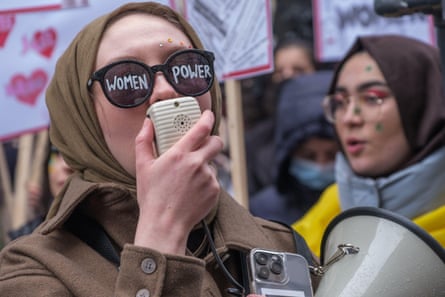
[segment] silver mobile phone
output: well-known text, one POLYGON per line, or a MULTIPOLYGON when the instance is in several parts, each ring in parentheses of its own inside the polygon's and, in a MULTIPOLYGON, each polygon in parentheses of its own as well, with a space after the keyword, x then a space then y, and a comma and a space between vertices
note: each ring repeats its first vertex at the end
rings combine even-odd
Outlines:
POLYGON ((159 101, 150 106, 147 111, 147 116, 150 117, 153 122, 155 131, 155 142, 158 155, 162 154, 183 136, 198 120, 200 118, 201 112, 199 105, 196 99, 192 97, 181 97, 167 100, 159 101))
POLYGON ((303 256, 293 253, 279 252, 263 249, 252 249, 248 256, 248 267, 251 293, 262 295, 269 297, 313 297, 313 292, 312 285, 307 261, 303 256))

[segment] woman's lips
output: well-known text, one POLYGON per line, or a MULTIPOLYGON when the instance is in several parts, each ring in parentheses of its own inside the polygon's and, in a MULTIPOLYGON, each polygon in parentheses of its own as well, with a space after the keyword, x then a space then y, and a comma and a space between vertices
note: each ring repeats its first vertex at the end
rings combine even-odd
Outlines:
POLYGON ((356 155, 361 153, 365 148, 366 143, 365 141, 353 138, 348 138, 350 139, 347 139, 345 148, 348 153, 352 155, 356 155))

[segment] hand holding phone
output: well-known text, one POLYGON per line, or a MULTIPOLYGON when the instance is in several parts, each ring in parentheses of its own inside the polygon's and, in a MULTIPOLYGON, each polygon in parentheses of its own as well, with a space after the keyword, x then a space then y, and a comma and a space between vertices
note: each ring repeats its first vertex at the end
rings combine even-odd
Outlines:
POLYGON ((158 155, 162 154, 176 142, 197 122, 201 115, 201 111, 198 103, 196 99, 192 97, 181 97, 167 100, 159 101, 150 106, 147 111, 147 115, 152 121, 154 125, 156 148, 158 155))
POLYGON ((308 264, 305 258, 298 254, 274 251, 262 249, 252 249, 248 257, 248 265, 251 293, 262 295, 268 297, 312 297, 313 293, 308 264))

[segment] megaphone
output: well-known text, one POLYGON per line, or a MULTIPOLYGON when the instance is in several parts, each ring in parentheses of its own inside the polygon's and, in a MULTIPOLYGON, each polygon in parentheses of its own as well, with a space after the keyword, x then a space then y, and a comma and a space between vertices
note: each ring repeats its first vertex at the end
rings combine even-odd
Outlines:
POLYGON ((330 222, 323 236, 321 246, 320 269, 322 276, 315 297, 390 297, 423 296, 434 297, 445 296, 445 251, 436 240, 425 231, 408 219, 392 212, 378 208, 364 207, 358 207, 344 211, 330 222))

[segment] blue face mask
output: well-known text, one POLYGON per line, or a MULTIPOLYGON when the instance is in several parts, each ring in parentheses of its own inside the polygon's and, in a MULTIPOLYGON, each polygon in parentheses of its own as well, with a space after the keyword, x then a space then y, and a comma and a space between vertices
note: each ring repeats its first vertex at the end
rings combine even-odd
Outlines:
POLYGON ((335 181, 334 162, 330 164, 326 165, 318 165, 317 163, 310 161, 297 158, 293 158, 290 163, 289 168, 289 173, 300 182, 310 188, 316 190, 322 190, 326 187, 331 184, 335 181))

